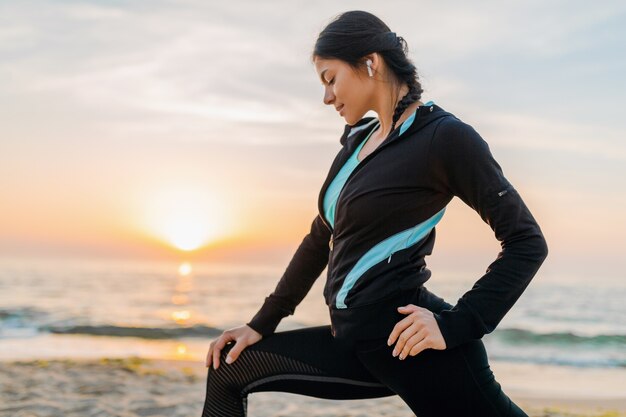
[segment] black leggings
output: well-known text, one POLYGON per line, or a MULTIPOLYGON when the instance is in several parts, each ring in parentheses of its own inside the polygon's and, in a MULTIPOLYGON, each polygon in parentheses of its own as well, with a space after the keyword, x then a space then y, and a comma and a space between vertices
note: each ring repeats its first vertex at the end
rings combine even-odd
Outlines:
MULTIPOLYGON (((206 395, 202 417, 225 417, 246 416, 248 393, 268 391, 280 391, 328 399, 363 399, 399 395, 418 417, 442 416, 529 417, 502 390, 491 371, 482 340, 474 340, 451 349, 441 350, 428 349, 402 360, 392 356, 393 346, 388 346, 385 338, 364 341, 351 348, 341 343, 332 336, 329 325, 273 333, 247 347, 232 364, 226 364, 225 357, 234 344, 230 343, 222 350, 219 369, 208 368, 206 395)), ((418 305, 436 311, 452 306, 423 288, 418 305)))

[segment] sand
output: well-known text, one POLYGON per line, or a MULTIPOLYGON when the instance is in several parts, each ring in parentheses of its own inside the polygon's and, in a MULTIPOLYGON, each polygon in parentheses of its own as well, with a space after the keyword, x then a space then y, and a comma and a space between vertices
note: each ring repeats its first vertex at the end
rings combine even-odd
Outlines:
MULTIPOLYGON (((193 361, 151 360, 134 357, 121 359, 104 358, 99 360, 47 360, 0 362, 0 417, 36 417, 58 416, 105 417, 110 416, 133 417, 161 416, 176 417, 200 416, 203 404, 207 369, 203 362, 193 361)), ((254 393, 249 396, 248 411, 250 416, 258 417, 301 416, 321 416, 361 417, 377 415, 392 417, 406 417, 414 415, 399 397, 392 397, 362 400, 337 401, 279 392, 254 393)), ((508 391, 509 396, 533 417, 584 416, 598 416, 609 417, 626 416, 626 400, 564 399, 516 396, 508 391)))

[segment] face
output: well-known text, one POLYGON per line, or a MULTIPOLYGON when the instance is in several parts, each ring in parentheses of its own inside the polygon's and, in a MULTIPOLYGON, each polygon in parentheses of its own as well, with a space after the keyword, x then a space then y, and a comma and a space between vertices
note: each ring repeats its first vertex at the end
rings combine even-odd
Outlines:
POLYGON ((337 59, 326 59, 315 57, 314 62, 316 71, 324 88, 324 96, 323 100, 324 104, 331 105, 340 112, 339 114, 344 118, 347 124, 352 125, 359 121, 371 108, 371 100, 373 89, 372 82, 368 82, 367 77, 367 70, 364 71, 365 76, 360 76, 348 64, 341 60, 337 59))

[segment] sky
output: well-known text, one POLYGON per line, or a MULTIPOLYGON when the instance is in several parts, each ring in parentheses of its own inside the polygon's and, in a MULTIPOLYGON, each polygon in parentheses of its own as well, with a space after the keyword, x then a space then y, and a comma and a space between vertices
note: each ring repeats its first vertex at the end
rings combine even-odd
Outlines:
MULTIPOLYGON (((626 4, 621 1, 517 1, 513 2, 319 1, 4 1, 0 1, 0 253, 5 257, 39 256, 66 257, 189 258, 212 261, 283 262, 285 266, 317 215, 318 191, 338 150, 345 123, 332 106, 323 105, 323 88, 309 57, 318 34, 336 15, 349 10, 366 10, 376 15, 409 44, 409 58, 415 63, 424 91, 421 101, 431 100, 475 128, 487 142, 509 181, 517 188, 545 234, 551 252, 542 269, 547 274, 623 278, 626 225, 626 120, 622 101, 626 94, 626 4)), ((485 269, 501 249, 491 230, 476 213, 455 197, 437 228, 437 244, 431 261, 446 267, 485 269)))

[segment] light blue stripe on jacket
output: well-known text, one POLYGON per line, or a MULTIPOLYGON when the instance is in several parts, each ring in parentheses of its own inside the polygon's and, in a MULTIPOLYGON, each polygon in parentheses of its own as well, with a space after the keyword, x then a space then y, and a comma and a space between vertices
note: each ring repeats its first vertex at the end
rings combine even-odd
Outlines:
POLYGON ((361 276, 369 269, 373 266, 386 259, 391 260, 391 256, 396 252, 405 249, 418 242, 427 236, 444 215, 446 207, 441 210, 430 218, 419 224, 411 228, 395 234, 385 239, 374 246, 361 257, 347 275, 344 280, 343 284, 336 297, 336 308, 347 308, 345 300, 349 292, 361 276))
MULTIPOLYGON (((445 211, 445 206, 441 211, 425 221, 411 228, 398 233, 378 243, 362 256, 345 278, 344 282, 337 296, 336 303, 337 308, 346 308, 345 299, 360 277, 370 268, 385 259, 391 259, 392 254, 400 250, 405 249, 418 242, 429 234, 442 217, 445 211)), ((324 215, 334 229, 334 219, 335 209, 338 197, 349 175, 359 163, 357 156, 367 140, 378 127, 375 127, 359 145, 337 174, 329 186, 324 197, 324 215)), ((401 124, 399 135, 403 134, 415 120, 416 111, 401 124)), ((429 101, 423 106, 431 106, 435 102, 429 101)), ((380 123, 376 120, 360 129, 368 127, 372 123, 380 123)))
POLYGON ((338 197, 350 174, 359 163, 357 157, 361 149, 376 128, 374 128, 360 144, 353 153, 350 158, 346 161, 329 186, 324 197, 324 209, 326 218, 334 229, 334 219, 335 209, 338 197))
MULTIPOLYGON (((328 187, 324 197, 323 207, 325 216, 330 225, 334 228, 334 218, 336 203, 339 195, 348 177, 354 169, 359 163, 357 156, 364 145, 371 135, 378 127, 375 127, 361 143, 356 149, 348 160, 344 164, 328 187)), ((401 124, 399 135, 402 135, 411 125, 415 119, 416 111, 401 124)), ((368 127, 373 123, 379 124, 379 121, 376 119, 368 124, 355 129, 349 133, 354 134, 356 129, 361 130, 368 127)), ((424 106, 430 106, 435 103, 431 100, 424 104, 424 106)))

